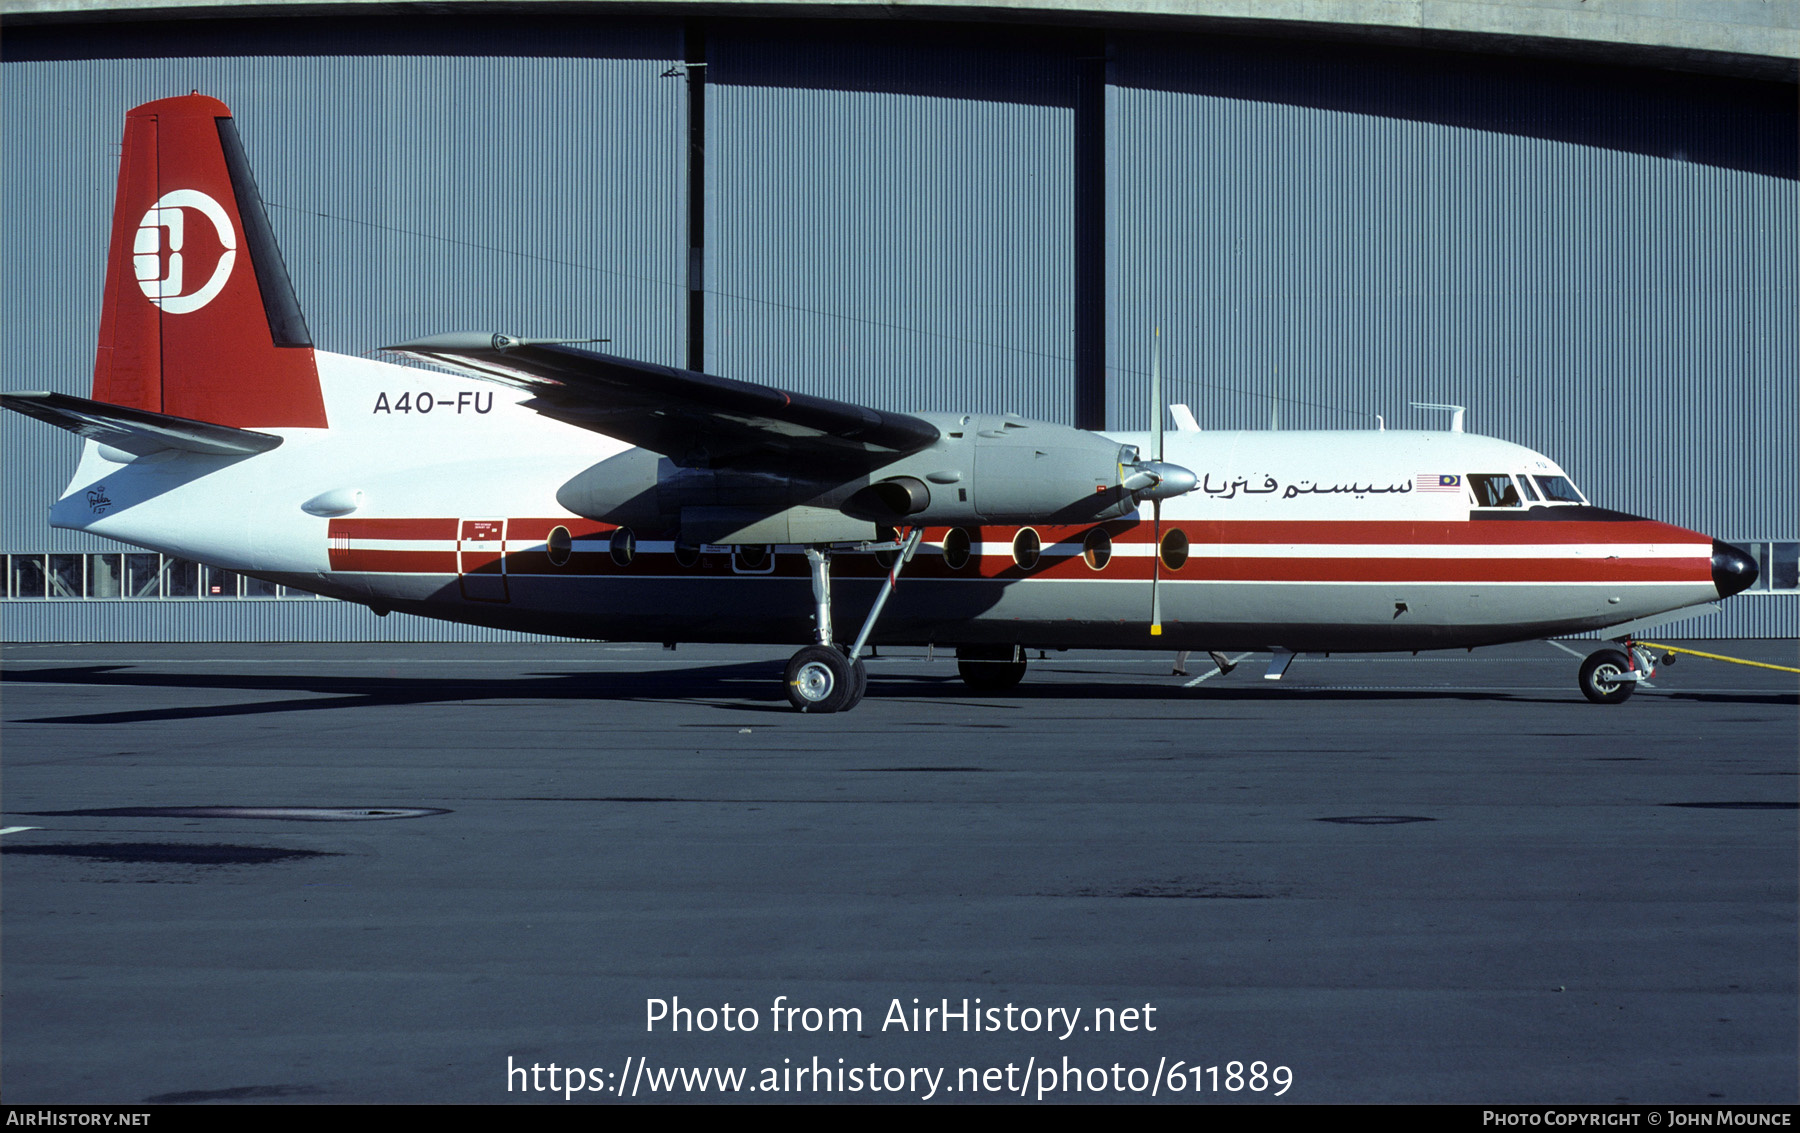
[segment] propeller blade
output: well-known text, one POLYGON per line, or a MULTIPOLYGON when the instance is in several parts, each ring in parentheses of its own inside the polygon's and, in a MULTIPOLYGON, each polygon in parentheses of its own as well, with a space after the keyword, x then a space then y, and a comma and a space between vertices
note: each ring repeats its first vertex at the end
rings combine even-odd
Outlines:
MULTIPOLYGON (((1164 470, 1163 413, 1160 370, 1160 326, 1153 329, 1153 350, 1150 393, 1151 401, 1150 409, 1154 442, 1154 486, 1160 488, 1164 470)), ((1161 492, 1151 496, 1153 511, 1153 561, 1151 618, 1150 632, 1152 636, 1160 636, 1162 632, 1159 586, 1160 570, 1161 512, 1161 492)), ((1192 479, 1191 471, 1187 476, 1192 479)))
POLYGON ((1154 439, 1154 460, 1159 463, 1164 462, 1164 412, 1162 400, 1160 369, 1160 328, 1156 327, 1153 334, 1153 351, 1151 385, 1151 416, 1154 439))
POLYGON ((1160 516, 1161 504, 1160 499, 1152 500, 1154 541, 1153 548, 1152 599, 1150 632, 1152 636, 1160 636, 1162 632, 1159 583, 1161 558, 1160 553, 1161 534, 1160 529, 1160 516))

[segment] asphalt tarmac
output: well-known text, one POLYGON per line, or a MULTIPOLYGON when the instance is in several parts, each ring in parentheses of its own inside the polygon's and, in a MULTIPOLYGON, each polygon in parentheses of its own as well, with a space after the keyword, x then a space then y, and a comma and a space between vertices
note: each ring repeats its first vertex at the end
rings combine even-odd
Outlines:
MULTIPOLYGON (((1254 658, 1225 675, 1199 655, 1175 678, 1167 654, 1050 654, 1012 695, 971 695, 946 657, 897 650, 871 663, 869 697, 852 714, 801 717, 780 696, 781 649, 560 644, 455 646, 13 645, 4 650, 3 1019, 0 1091, 7 1103, 280 1102, 969 1101, 1796 1103, 1800 1059, 1800 852, 1796 816, 1800 698, 1793 674, 1683 658, 1622 706, 1588 705, 1575 689, 1576 656, 1541 642, 1441 656, 1300 658, 1277 684, 1254 658)), ((1717 643, 1710 651, 1796 666, 1790 641, 1717 643)))

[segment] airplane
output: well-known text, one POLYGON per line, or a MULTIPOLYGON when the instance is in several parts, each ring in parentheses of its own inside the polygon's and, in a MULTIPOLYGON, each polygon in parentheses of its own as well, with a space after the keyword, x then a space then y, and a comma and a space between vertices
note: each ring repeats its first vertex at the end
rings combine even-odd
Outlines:
POLYGON ((1008 415, 899 413, 601 353, 588 341, 526 339, 493 332, 436 334, 389 347, 386 361, 315 349, 226 104, 198 93, 143 104, 127 113, 91 398, 38 390, 0 395, 2 404, 83 437, 78 465, 49 522, 373 608, 542 634, 615 641, 799 644, 783 674, 787 699, 802 712, 850 710, 866 692, 865 650, 876 644, 951 646, 968 686, 999 692, 1023 679, 1030 647, 1269 652, 1272 679, 1300 652, 1456 649, 1602 630, 1616 639, 1583 662, 1577 684, 1590 701, 1620 703, 1655 667, 1631 633, 1747 589, 1757 578, 1752 558, 1708 535, 1592 505, 1554 460, 1516 444, 1463 432, 1461 409, 1444 430, 1201 432, 1183 406, 1173 435, 1163 430, 1159 359, 1153 361, 1151 432, 1112 435, 1008 415), (846 607, 863 616, 854 637, 839 633, 833 614, 846 607))

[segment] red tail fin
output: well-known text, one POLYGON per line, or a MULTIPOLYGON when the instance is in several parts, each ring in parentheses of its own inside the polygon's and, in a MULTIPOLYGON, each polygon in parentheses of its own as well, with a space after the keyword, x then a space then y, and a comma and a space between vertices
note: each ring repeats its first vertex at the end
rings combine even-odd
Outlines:
POLYGON ((311 341, 227 108, 216 99, 196 94, 143 104, 127 114, 93 390, 94 400, 236 427, 325 427, 327 423, 311 341))

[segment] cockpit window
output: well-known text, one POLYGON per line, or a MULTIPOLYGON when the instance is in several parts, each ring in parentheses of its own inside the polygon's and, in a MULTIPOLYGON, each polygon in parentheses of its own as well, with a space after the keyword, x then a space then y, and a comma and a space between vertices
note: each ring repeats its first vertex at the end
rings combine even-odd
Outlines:
POLYGON ((1537 476, 1535 479, 1547 502, 1555 503, 1584 504, 1584 500, 1574 486, 1565 476, 1537 476))
POLYGON ((1518 475, 1517 480, 1519 485, 1523 490, 1526 500, 1531 503, 1540 502, 1540 497, 1532 482, 1531 476, 1526 475, 1518 475))
POLYGON ((1492 508, 1496 507, 1515 508, 1522 506, 1520 495, 1510 476, 1505 474, 1470 474, 1467 478, 1475 499, 1475 506, 1492 508))

